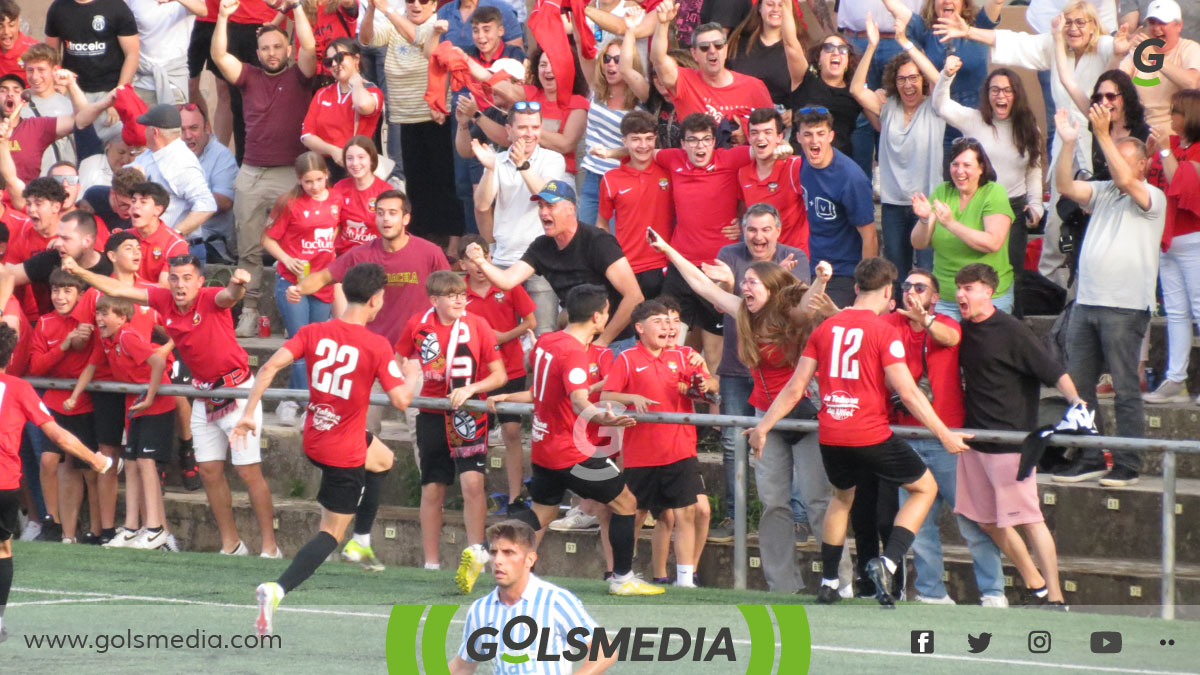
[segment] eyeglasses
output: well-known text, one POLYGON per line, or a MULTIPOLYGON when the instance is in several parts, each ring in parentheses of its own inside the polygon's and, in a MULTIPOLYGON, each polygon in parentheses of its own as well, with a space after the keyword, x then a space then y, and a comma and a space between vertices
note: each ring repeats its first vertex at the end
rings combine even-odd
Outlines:
POLYGON ((434 0, 406 0, 406 4, 411 4, 418 3, 423 5, 426 4, 430 4, 434 2, 434 0))
POLYGON ((921 282, 913 283, 905 281, 900 285, 903 292, 907 292, 914 290, 918 293, 924 293, 929 289, 929 285, 921 282))
POLYGON ((1073 20, 1069 19, 1065 19, 1062 25, 1066 28, 1070 28, 1072 27, 1083 30, 1091 21, 1087 19, 1077 19, 1073 20))
POLYGON ((1118 92, 1098 92, 1092 95, 1092 102, 1099 102, 1104 100, 1110 103, 1114 102, 1122 95, 1118 92))
POLYGON ((715 142, 715 138, 711 135, 708 136, 700 137, 689 136, 684 139, 684 143, 692 147, 711 145, 715 142))
POLYGON ((846 44, 829 43, 827 42, 822 44, 821 51, 826 54, 832 54, 836 53, 846 55, 850 53, 850 46, 846 44))
POLYGON ((340 64, 344 58, 350 55, 348 52, 340 52, 340 51, 328 57, 323 60, 323 63, 326 68, 330 68, 335 64, 340 64))
POLYGON ((727 41, 723 40, 714 40, 712 41, 696 43, 693 47, 698 50, 703 52, 718 51, 725 47, 727 41))
POLYGON ((1013 87, 1003 87, 993 86, 988 88, 989 93, 994 96, 1013 96, 1013 87))
POLYGON ((80 177, 77 175, 68 175, 66 176, 55 176, 55 178, 61 183, 65 185, 78 185, 80 181, 80 177))
POLYGON ((897 76, 896 79, 897 84, 912 83, 918 83, 923 80, 923 76, 919 74, 914 75, 906 76, 897 76))
POLYGON ((454 301, 461 300, 466 300, 467 296, 466 292, 459 292, 457 293, 451 293, 441 294, 435 297, 440 297, 449 299, 454 301))
POLYGON ((620 60, 620 55, 615 55, 603 54, 602 60, 604 64, 615 63, 619 64, 620 60))
POLYGON ((541 106, 540 102, 534 101, 519 101, 514 103, 512 107, 514 111, 521 112, 541 112, 541 106))
POLYGON ((798 111, 800 115, 805 115, 814 113, 822 115, 828 115, 829 111, 827 108, 818 106, 810 106, 808 107, 800 108, 798 111))

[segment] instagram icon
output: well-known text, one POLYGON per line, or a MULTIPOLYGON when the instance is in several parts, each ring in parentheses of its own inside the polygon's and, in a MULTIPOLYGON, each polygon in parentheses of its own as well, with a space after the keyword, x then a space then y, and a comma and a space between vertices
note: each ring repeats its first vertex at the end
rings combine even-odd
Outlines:
POLYGON ((1029 652, 1037 654, 1048 653, 1051 649, 1051 634, 1046 631, 1031 631, 1028 635, 1028 648, 1029 652))

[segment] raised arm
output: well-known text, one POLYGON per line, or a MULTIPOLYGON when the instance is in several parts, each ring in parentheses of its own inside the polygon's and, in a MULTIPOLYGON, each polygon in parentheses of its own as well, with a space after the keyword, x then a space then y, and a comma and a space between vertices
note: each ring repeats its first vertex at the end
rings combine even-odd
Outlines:
POLYGON ((911 11, 902 20, 900 16, 896 16, 895 21, 896 40, 912 59, 925 79, 932 84, 937 84, 939 77, 939 71, 928 58, 920 47, 908 39, 906 33, 908 20, 911 16, 911 11))
POLYGON ((26 203, 23 195, 26 184, 19 178, 11 151, 12 126, 9 119, 0 119, 0 176, 13 207, 18 210, 24 210, 26 203))
POLYGON ((1067 110, 1061 109, 1056 112, 1055 119, 1055 127, 1062 144, 1055 162, 1055 184, 1060 195, 1080 204, 1085 204, 1090 201, 1092 194, 1092 188, 1089 182, 1075 180, 1073 174, 1073 157, 1075 145, 1079 134, 1079 124, 1077 120, 1071 119, 1067 110))
POLYGON ((962 64, 961 59, 954 55, 947 55, 944 67, 931 94, 932 104, 936 112, 949 124, 966 133, 968 126, 982 121, 978 109, 966 107, 952 100, 950 93, 953 82, 962 64))
MULTIPOLYGON (((359 38, 362 44, 370 45, 374 37, 374 28, 373 23, 375 12, 379 11, 405 40, 412 44, 416 45, 417 26, 401 13, 392 9, 386 0, 371 0, 367 2, 359 38)), ((381 44, 373 46, 384 46, 381 44)))
MULTIPOLYGON (((637 53, 636 40, 632 30, 627 30, 623 36, 621 47, 621 59, 619 64, 619 70, 626 84, 639 100, 644 103, 648 100, 650 93, 650 83, 644 74, 638 69, 634 67, 634 58, 637 53)), ((626 26, 639 25, 642 20, 646 18, 645 12, 638 6, 627 11, 625 18, 626 26)), ((650 18, 656 23, 652 24, 657 26, 656 19, 650 18)))
POLYGON ((1085 116, 1090 108, 1090 102, 1087 94, 1078 85, 1074 70, 1074 60, 1067 53, 1066 43, 1062 25, 1063 17, 1059 15, 1052 19, 1051 30, 1054 39, 1055 59, 1055 69, 1059 80, 1075 105, 1085 116))
POLYGON ((1002 9, 1008 0, 986 0, 983 9, 989 20, 994 23, 998 23, 1000 21, 1002 9))
POLYGON ((654 231, 648 230, 653 236, 652 247, 664 254, 680 273, 683 278, 696 293, 713 304, 719 311, 736 316, 743 302, 740 297, 724 290, 709 278, 697 267, 681 255, 654 231))
POLYGON ((506 269, 499 268, 486 259, 483 249, 477 243, 468 246, 465 252, 465 257, 479 266, 491 283, 502 290, 509 290, 523 283, 535 273, 534 268, 524 261, 519 261, 506 269))
POLYGON ((221 0, 210 46, 210 56, 227 82, 232 83, 240 79, 243 63, 228 51, 228 19, 240 6, 239 0, 221 0))
POLYGON ((224 308, 231 308, 239 302, 244 296, 246 292, 246 286, 251 280, 249 272, 240 268, 235 269, 227 286, 223 289, 214 297, 214 301, 217 306, 224 308))
POLYGON ((860 59, 849 87, 851 94, 870 116, 873 125, 878 131, 879 127, 879 118, 884 100, 880 93, 869 89, 867 85, 868 72, 880 38, 877 25, 869 14, 866 23, 868 35, 868 45, 860 59))
POLYGON ((657 24, 650 45, 651 49, 650 60, 660 80, 667 89, 674 92, 678 77, 678 63, 668 55, 669 42, 669 26, 676 16, 678 9, 672 0, 664 0, 655 8, 657 24))
POLYGON ((299 48, 296 55, 296 62, 302 73, 308 77, 312 77, 316 74, 318 58, 316 54, 316 43, 312 27, 301 3, 296 3, 292 12, 295 38, 299 48))
POLYGON ((804 46, 798 38, 795 14, 795 4, 789 0, 785 0, 784 4, 785 8, 782 14, 782 40, 790 77, 792 90, 796 89, 804 78, 809 66, 804 46))
POLYGON ((996 31, 968 25, 961 15, 956 12, 951 16, 942 16, 937 19, 937 25, 933 27, 934 34, 939 36, 939 42, 946 43, 955 38, 963 38, 991 46, 996 44, 996 31))
POLYGON ((148 293, 146 289, 125 285, 113 278, 100 275, 80 267, 73 257, 63 256, 61 266, 63 270, 77 277, 95 288, 102 294, 126 299, 132 302, 144 305, 149 305, 148 293))

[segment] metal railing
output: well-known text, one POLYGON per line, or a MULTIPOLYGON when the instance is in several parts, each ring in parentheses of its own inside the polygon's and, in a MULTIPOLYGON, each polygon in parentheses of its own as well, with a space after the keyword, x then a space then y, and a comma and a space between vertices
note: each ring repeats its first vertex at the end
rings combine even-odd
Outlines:
MULTIPOLYGON (((1175 574, 1177 453, 1200 454, 1200 441, 1191 441, 1054 434, 1048 438, 1053 446, 1138 451, 1152 450, 1162 452, 1162 473, 1163 483, 1161 536, 1161 619, 1175 619, 1175 574)), ((734 589, 746 589, 748 568, 746 504, 747 496, 748 445, 745 434, 737 434, 735 444, 734 589)), ((648 412, 638 413, 629 409, 626 413, 641 422, 746 428, 754 427, 759 421, 756 417, 701 414, 648 412)), ((186 385, 161 385, 158 394, 193 398, 247 398, 251 390, 243 388, 203 391, 186 385)), ((974 436, 973 441, 1013 445, 1022 445, 1027 432, 963 429, 974 436)), ((147 385, 93 381, 86 390, 119 393, 143 393, 147 385)), ((308 391, 272 388, 264 391, 263 400, 308 401, 308 391)), ((25 379, 38 389, 72 389, 76 382, 66 379, 29 377, 25 379)), ((780 431, 816 432, 819 425, 815 420, 785 420, 780 421, 774 428, 780 431)), ((899 437, 909 439, 936 439, 933 433, 922 427, 893 426, 892 430, 899 437)), ((409 407, 428 409, 450 409, 449 400, 442 398, 415 397, 409 407)), ((499 413, 532 416, 532 404, 500 403, 496 406, 499 413)), ((378 393, 371 396, 371 405, 391 406, 386 394, 378 393)), ((487 411, 483 401, 469 401, 462 407, 476 411, 487 411)))

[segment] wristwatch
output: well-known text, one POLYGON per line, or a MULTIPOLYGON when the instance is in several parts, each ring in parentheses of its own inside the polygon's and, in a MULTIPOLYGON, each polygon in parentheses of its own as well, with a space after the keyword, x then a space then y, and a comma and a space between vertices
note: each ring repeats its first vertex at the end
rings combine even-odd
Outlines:
POLYGON ((1158 152, 1160 157, 1164 159, 1171 155, 1171 151, 1168 149, 1163 149, 1158 152))
POLYGON ((476 110, 472 115, 472 119, 476 120, 480 119, 483 115, 483 114, 480 110, 476 110))
POLYGON ((935 321, 935 314, 928 314, 924 322, 925 328, 929 328, 935 321))
POLYGON ((529 170, 531 165, 529 160, 525 160, 525 161, 515 167, 519 171, 529 170))

